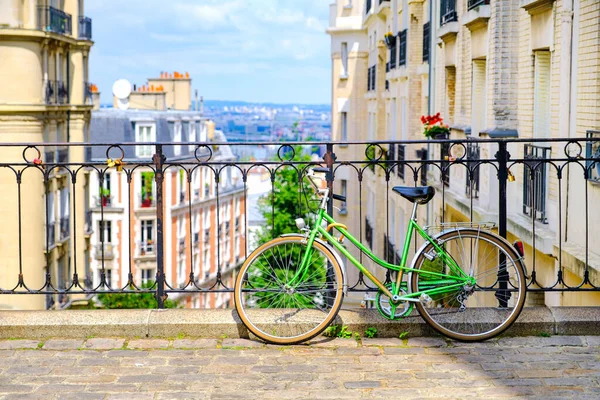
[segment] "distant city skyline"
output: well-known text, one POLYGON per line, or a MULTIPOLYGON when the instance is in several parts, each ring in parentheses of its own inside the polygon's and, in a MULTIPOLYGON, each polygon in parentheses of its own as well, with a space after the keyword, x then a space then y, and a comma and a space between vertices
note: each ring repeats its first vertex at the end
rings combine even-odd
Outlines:
POLYGON ((161 71, 190 73, 194 90, 205 99, 280 104, 331 104, 331 64, 329 52, 330 40, 325 31, 328 24, 328 3, 321 0, 299 0, 292 2, 281 0, 177 0, 167 3, 157 0, 119 2, 115 0, 87 0, 85 13, 93 19, 93 39, 95 43, 90 59, 90 80, 97 84, 102 94, 101 103, 112 103, 111 86, 116 79, 125 78, 138 85, 145 85, 147 77, 157 77, 161 71))

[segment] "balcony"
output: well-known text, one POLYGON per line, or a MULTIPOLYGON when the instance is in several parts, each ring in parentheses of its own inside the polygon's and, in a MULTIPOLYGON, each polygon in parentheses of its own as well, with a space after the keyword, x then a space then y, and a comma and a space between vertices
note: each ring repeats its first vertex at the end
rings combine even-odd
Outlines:
POLYGON ((95 207, 100 208, 105 207, 103 208, 108 208, 112 207, 114 202, 114 198, 112 196, 108 195, 103 195, 101 196, 94 196, 94 203, 95 207))
POLYGON ((468 10, 471 10, 477 7, 484 5, 488 5, 490 4, 490 0, 468 0, 467 4, 468 8, 468 10))
POLYGON ((156 207, 156 202, 154 198, 155 197, 144 195, 140 195, 140 208, 152 208, 156 207))
POLYGON ((448 23, 458 21, 458 15, 456 11, 456 0, 441 0, 440 11, 440 27, 448 23))
POLYGON ((139 242, 138 250, 140 256, 154 256, 156 255, 154 241, 150 240, 146 240, 146 241, 139 242))
POLYGON ((90 18, 83 16, 79 17, 79 39, 90 40, 92 39, 92 22, 91 18, 90 18))
POLYGON ((57 80, 50 80, 45 82, 45 103, 51 105, 63 105, 69 103, 68 91, 66 85, 63 81, 57 80))
POLYGON ((468 10, 466 14, 462 20, 462 24, 466 26, 471 31, 479 29, 485 27, 491 15, 491 9, 489 4, 489 0, 468 0, 468 10))
POLYGON ((38 6, 38 29, 47 32, 51 32, 64 35, 72 35, 72 17, 71 15, 51 6, 38 6))
POLYGON ((99 243, 101 244, 96 244, 94 247, 94 257, 98 260, 111 260, 115 257, 113 244, 109 243, 99 243))

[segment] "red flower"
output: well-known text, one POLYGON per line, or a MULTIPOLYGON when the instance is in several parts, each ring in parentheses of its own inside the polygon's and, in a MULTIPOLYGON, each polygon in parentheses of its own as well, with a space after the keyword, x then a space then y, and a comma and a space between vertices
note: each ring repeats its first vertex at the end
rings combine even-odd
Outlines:
POLYGON ((36 157, 33 161, 33 164, 37 165, 41 165, 43 163, 41 159, 37 158, 36 157))

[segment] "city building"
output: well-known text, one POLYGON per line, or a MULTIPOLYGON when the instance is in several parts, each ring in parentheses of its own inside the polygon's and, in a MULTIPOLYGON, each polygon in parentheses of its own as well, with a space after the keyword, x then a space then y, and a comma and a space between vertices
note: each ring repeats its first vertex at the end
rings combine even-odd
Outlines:
MULTIPOLYGON (((93 112, 91 138, 94 143, 152 142, 169 143, 163 146, 163 153, 166 158, 162 200, 164 207, 162 224, 164 241, 164 268, 167 285, 174 289, 210 288, 219 279, 226 287, 233 287, 234 272, 244 259, 246 253, 245 220, 246 209, 244 187, 240 171, 236 167, 200 166, 199 161, 210 157, 210 163, 225 163, 237 160, 228 146, 214 146, 209 143, 226 143, 224 133, 214 129, 214 124, 193 111, 164 111, 103 109, 93 112), (179 143, 183 142, 205 143, 203 147, 179 143), (214 171, 218 171, 218 183, 214 171)), ((153 146, 122 146, 125 172, 104 166, 105 173, 90 173, 88 221, 89 249, 86 253, 89 275, 93 277, 93 287, 102 287, 103 282, 112 288, 125 288, 131 280, 137 286, 155 282, 157 270, 157 190, 153 166, 143 163, 151 163, 156 150, 153 146)), ((193 294, 189 292, 171 293, 168 298, 178 301, 180 307, 213 308, 232 306, 230 293, 193 294)), ((92 147, 89 161, 106 164, 106 147, 92 147)), ((121 157, 120 149, 113 149, 109 157, 121 157)))
MULTIPOLYGON (((420 116, 440 112, 451 128, 450 139, 487 138, 584 138, 600 128, 600 3, 593 0, 512 0, 508 1, 480 0, 372 0, 356 1, 338 0, 331 6, 329 33, 332 39, 332 140, 349 141, 425 140, 420 116)), ((336 216, 355 233, 360 233, 377 254, 391 261, 398 258, 411 208, 410 203, 387 191, 395 185, 434 185, 439 193, 425 210, 418 212, 419 222, 434 224, 441 221, 496 221, 498 217, 498 193, 496 169, 483 165, 468 179, 465 168, 449 168, 449 174, 443 176, 438 168, 395 167, 388 179, 378 166, 366 168, 361 180, 355 170, 341 168, 336 174, 336 191, 348 196, 347 202, 336 216)), ((575 284, 581 281, 586 261, 591 267, 591 282, 597 281, 600 264, 600 226, 593 215, 585 221, 585 201, 593 205, 600 200, 597 170, 584 180, 573 168, 561 187, 556 172, 543 163, 526 176, 522 164, 510 169, 517 181, 508 184, 508 240, 521 239, 525 244, 526 262, 533 265, 533 227, 535 223, 535 260, 537 281, 543 285, 552 285, 561 270, 566 281, 575 284), (582 244, 586 242, 586 223, 589 228, 588 253, 582 244), (559 231, 568 225, 568 239, 559 231), (533 187, 538 195, 532 196, 533 187)), ((447 146, 412 144, 381 146, 388 160, 453 159, 447 146)), ((572 305, 598 303, 600 296, 590 293, 530 293, 529 304, 572 305)), ((511 144, 508 150, 513 157, 532 159, 564 155, 564 143, 511 144)), ((465 159, 493 158, 498 146, 473 143, 465 146, 465 159)), ((336 146, 338 160, 365 161, 365 146, 336 146)), ((376 147, 369 150, 376 159, 381 151, 376 147)), ((598 149, 588 146, 584 150, 588 156, 598 149)))
MULTIPOLYGON (((44 163, 61 162, 79 163, 84 161, 84 148, 44 147, 44 143, 88 142, 92 104, 88 70, 88 62, 92 44, 92 20, 86 16, 83 0, 46 1, 42 0, 6 0, 1 2, 0 11, 0 143, 25 142, 39 145, 40 155, 33 148, 25 155, 30 166, 36 158, 44 163)), ((75 248, 73 235, 77 233, 79 246, 84 242, 84 220, 83 207, 74 209, 73 204, 83 204, 87 177, 83 175, 73 184, 67 171, 55 169, 49 172, 49 179, 45 186, 41 166, 24 172, 22 182, 18 185, 14 174, 1 175, 0 189, 7 200, 0 209, 0 219, 4 222, 0 236, 0 250, 3 255, 4 265, 0 270, 0 288, 12 288, 18 285, 20 271, 27 288, 35 290, 44 288, 48 273, 55 288, 65 288, 76 264, 83 265, 85 261, 81 247, 75 248), (26 230, 27 239, 20 242, 20 235, 15 235, 20 223, 26 230)), ((49 296, 1 296, 0 308, 29 309, 44 309, 53 306, 57 298, 49 296)), ((24 163, 23 156, 16 147, 0 147, 0 156, 3 163, 24 163)))

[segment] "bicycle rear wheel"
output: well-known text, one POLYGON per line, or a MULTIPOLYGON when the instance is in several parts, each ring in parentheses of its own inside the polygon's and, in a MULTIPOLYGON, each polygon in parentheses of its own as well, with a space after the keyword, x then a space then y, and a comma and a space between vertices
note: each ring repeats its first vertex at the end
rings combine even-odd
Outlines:
POLYGON ((300 238, 284 237, 275 239, 261 246, 252 253, 244 263, 237 277, 234 292, 236 309, 245 326, 255 335, 266 342, 281 344, 295 344, 311 339, 323 331, 336 316, 343 298, 343 277, 341 267, 328 249, 317 241, 313 243, 306 271, 296 275, 308 246, 300 238))
MULTIPOLYGON (((437 331, 450 338, 462 341, 476 341, 483 340, 496 336, 508 328, 517 318, 523 307, 526 294, 526 286, 525 275, 519 257, 513 248, 501 238, 491 233, 470 229, 457 229, 441 235, 437 238, 438 243, 467 276, 475 277, 476 285, 471 287, 464 285, 449 292, 432 294, 431 301, 416 303, 416 307, 424 320, 437 331)), ((418 271, 412 273, 409 279, 412 293, 445 286, 450 283, 434 283, 440 279, 419 271, 429 271, 454 276, 458 274, 450 269, 435 252, 431 243, 417 257, 414 267, 418 271)))

